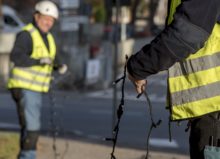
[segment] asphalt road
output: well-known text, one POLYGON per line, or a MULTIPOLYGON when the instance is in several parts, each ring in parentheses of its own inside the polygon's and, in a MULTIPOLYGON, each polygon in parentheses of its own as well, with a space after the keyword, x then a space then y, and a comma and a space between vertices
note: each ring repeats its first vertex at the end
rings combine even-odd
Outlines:
MULTIPOLYGON (((55 103, 53 110, 51 106, 51 100, 47 95, 44 99, 44 104, 42 118, 42 129, 45 134, 49 134, 49 130, 52 128, 51 116, 55 117, 54 122, 56 126, 54 127, 60 134, 57 135, 66 135, 69 137, 76 138, 80 140, 88 140, 94 142, 98 142, 103 144, 108 143, 103 138, 112 136, 113 119, 112 110, 113 110, 112 89, 107 89, 107 90, 84 92, 84 93, 61 91, 54 92, 52 101, 55 103)), ((149 142, 151 150, 158 150, 168 152, 174 152, 184 154, 188 154, 188 134, 184 131, 186 127, 186 122, 181 122, 179 127, 177 123, 172 123, 171 129, 173 142, 169 142, 168 116, 169 116, 168 112, 165 108, 166 90, 166 73, 162 73, 158 75, 150 77, 148 83, 147 91, 151 100, 153 108, 153 117, 155 121, 161 119, 162 122, 158 129, 153 129, 149 142)), ((121 120, 117 146, 129 147, 139 149, 146 149, 147 134, 149 130, 151 123, 148 106, 144 97, 137 99, 132 85, 128 82, 126 82, 125 102, 124 113, 121 120)), ((8 92, 2 92, 0 95, 0 129, 5 130, 18 130, 18 124, 15 106, 8 92)), ((118 96, 120 101, 120 89, 118 96)))

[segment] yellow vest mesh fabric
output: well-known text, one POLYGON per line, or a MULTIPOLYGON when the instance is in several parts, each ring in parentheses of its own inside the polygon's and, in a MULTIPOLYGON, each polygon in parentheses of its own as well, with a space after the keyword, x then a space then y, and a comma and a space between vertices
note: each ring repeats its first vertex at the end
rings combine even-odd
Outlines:
MULTIPOLYGON (((216 23, 213 30, 211 35, 204 45, 204 47, 194 54, 191 54, 184 62, 174 64, 169 70, 168 89, 169 87, 169 97, 168 102, 171 109, 171 120, 180 120, 192 118, 220 110, 220 91, 218 91, 220 84, 220 25, 216 23)), ((176 9, 171 8, 172 11, 176 9)))

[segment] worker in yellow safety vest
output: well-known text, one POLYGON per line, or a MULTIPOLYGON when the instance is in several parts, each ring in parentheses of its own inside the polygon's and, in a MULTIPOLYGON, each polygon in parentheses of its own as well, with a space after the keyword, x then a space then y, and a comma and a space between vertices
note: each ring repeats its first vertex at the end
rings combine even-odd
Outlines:
POLYGON ((129 78, 134 84, 138 93, 142 92, 147 83, 146 78, 151 75, 163 70, 168 70, 168 107, 170 111, 170 117, 171 121, 189 120, 191 124, 190 137, 190 153, 191 159, 204 159, 204 152, 205 146, 209 144, 210 137, 213 137, 214 145, 217 145, 217 140, 220 139, 220 65, 220 0, 214 0, 208 1, 206 0, 168 0, 168 11, 167 24, 163 31, 149 44, 145 45, 140 51, 130 57, 127 64, 129 74, 129 78))
POLYGON ((41 123, 40 121, 42 102, 42 97, 43 93, 47 93, 49 91, 51 79, 51 74, 53 69, 57 69, 63 75, 67 70, 67 66, 61 63, 56 52, 56 45, 54 39, 52 35, 49 31, 53 27, 55 22, 58 18, 58 9, 55 3, 45 0, 37 3, 35 7, 35 12, 33 18, 33 22, 23 27, 22 31, 17 35, 15 43, 10 58, 12 63, 12 67, 9 80, 7 86, 10 90, 13 98, 16 103, 19 120, 19 123, 21 127, 20 142, 20 151, 17 159, 36 159, 36 145, 38 140, 41 123))

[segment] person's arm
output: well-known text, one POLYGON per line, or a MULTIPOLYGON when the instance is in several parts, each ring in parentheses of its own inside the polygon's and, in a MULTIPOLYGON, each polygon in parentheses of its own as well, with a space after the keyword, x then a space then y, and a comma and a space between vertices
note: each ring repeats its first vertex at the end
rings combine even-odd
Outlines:
POLYGON ((60 53, 56 54, 54 65, 54 70, 56 70, 61 74, 65 74, 67 72, 68 68, 68 67, 63 61, 60 54, 58 54, 60 53))
POLYGON ((16 37, 15 43, 11 53, 10 55, 10 59, 14 64, 15 66, 20 67, 29 67, 35 65, 39 65, 40 63, 40 61, 32 58, 30 57, 31 55, 33 46, 32 41, 30 34, 27 31, 23 31, 19 33, 18 34, 16 37))
POLYGON ((54 70, 56 70, 60 68, 60 66, 61 68, 64 63, 62 62, 62 58, 59 52, 57 52, 54 60, 54 70))
MULTIPOLYGON (((63 56, 61 55, 61 51, 60 47, 57 47, 56 55, 54 60, 53 67, 54 70, 57 71, 61 74, 65 74, 67 72, 68 68, 68 67, 64 62, 63 56)), ((55 42, 56 44, 58 43, 56 42, 55 42)))
POLYGON ((191 54, 196 52, 201 49, 211 33, 214 26, 220 17, 220 0, 185 0, 177 9, 174 18, 173 22, 165 28, 163 32, 153 40, 150 44, 146 45, 135 55, 131 56, 127 64, 128 72, 134 79, 141 80, 152 74, 154 74, 160 71, 165 70, 172 66, 175 62, 183 60, 191 54))
MULTIPOLYGON (((63 63, 64 64, 62 55, 61 54, 62 50, 61 52, 61 47, 58 45, 56 45, 56 54, 53 64, 54 70, 58 70, 61 66, 62 68, 63 63)), ((54 41, 55 39, 55 44, 58 44, 57 40, 55 38, 54 41)))

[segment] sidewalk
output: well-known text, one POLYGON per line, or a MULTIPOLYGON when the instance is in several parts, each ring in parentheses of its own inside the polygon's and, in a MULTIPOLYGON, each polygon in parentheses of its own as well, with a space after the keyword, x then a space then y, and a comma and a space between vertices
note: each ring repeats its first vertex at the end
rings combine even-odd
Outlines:
MULTIPOLYGON (((63 156, 65 149, 66 141, 62 139, 58 139, 56 142, 57 150, 58 155, 56 159, 110 159, 110 154, 112 151, 112 147, 108 147, 108 146, 90 143, 83 142, 72 140, 68 140, 68 147, 67 151, 64 156, 63 156)), ((38 146, 38 159, 55 159, 54 154, 53 147, 52 149, 53 141, 51 138, 45 137, 40 137, 39 143, 38 146)), ((126 148, 122 148, 116 147, 115 154, 116 158, 119 159, 144 159, 146 152, 141 150, 137 150, 126 148)), ((150 151, 150 155, 149 159, 190 159, 188 158, 190 157, 181 155, 165 153, 158 152, 154 152, 150 151)))

